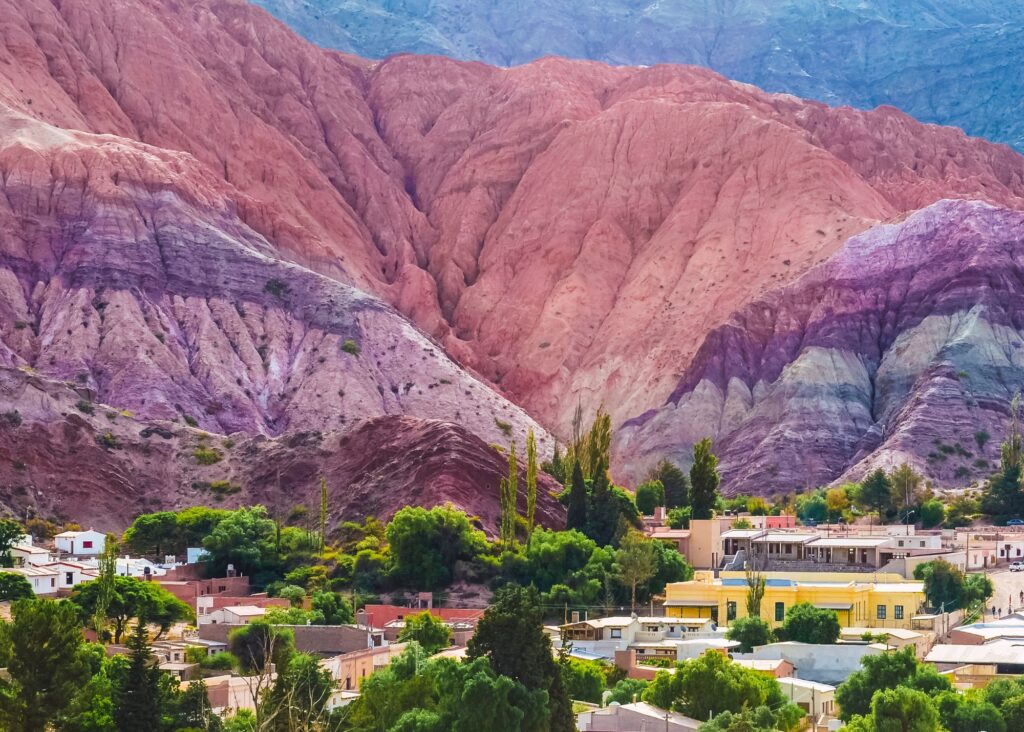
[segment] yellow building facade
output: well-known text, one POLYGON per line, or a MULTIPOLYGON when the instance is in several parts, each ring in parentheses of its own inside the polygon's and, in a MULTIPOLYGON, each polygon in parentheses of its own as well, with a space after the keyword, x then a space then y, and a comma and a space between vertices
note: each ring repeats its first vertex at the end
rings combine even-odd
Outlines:
MULTIPOLYGON (((789 608, 801 602, 836 611, 841 627, 853 626, 871 628, 911 628, 913 616, 919 613, 925 602, 923 583, 905 580, 899 575, 882 574, 822 573, 765 573, 766 585, 761 605, 761 617, 774 628, 781 625, 789 608)), ((719 624, 728 625, 732 620, 746 616, 747 583, 743 572, 722 572, 718 579, 711 572, 696 572, 694 580, 666 585, 666 616, 684 618, 710 618, 719 624)))

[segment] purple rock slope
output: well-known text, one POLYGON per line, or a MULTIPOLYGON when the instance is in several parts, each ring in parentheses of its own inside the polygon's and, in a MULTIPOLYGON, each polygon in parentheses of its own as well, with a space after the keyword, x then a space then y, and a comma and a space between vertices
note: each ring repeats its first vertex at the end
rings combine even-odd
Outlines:
POLYGON ((965 484, 986 475, 995 462, 1012 395, 1024 381, 1024 214, 980 203, 946 200, 924 209, 899 222, 878 226, 850 239, 836 255, 792 284, 753 303, 708 336, 667 403, 626 423, 617 438, 617 462, 634 478, 663 455, 686 464, 693 441, 712 436, 721 457, 724 482, 729 492, 778 492, 811 487, 861 475, 870 468, 908 462, 942 484, 965 484))

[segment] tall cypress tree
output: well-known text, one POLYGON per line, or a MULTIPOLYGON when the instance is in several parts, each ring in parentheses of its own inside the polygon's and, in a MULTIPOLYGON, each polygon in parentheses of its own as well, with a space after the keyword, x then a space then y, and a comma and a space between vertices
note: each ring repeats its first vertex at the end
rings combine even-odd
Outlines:
POLYGON ((617 499, 612 492, 606 463, 602 462, 598 463, 591 487, 590 505, 588 511, 588 535, 600 546, 606 546, 612 542, 618 527, 619 509, 617 499))
POLYGON ((689 505, 690 497, 690 484, 687 475, 677 466, 671 462, 663 459, 649 475, 649 480, 659 480, 664 487, 665 495, 665 509, 670 509, 689 505))
POLYGON ((579 462, 576 462, 573 467, 569 497, 566 526, 567 530, 576 530, 586 533, 588 523, 588 497, 587 488, 579 462))
POLYGON ((690 472, 692 519, 707 519, 712 518, 717 497, 720 478, 717 468, 718 459, 712 452, 712 444, 710 438, 705 438, 694 446, 694 459, 690 472))
POLYGON ((130 649, 128 669, 115 692, 114 717, 119 732, 150 732, 161 729, 161 719, 162 703, 160 685, 160 671, 153 663, 144 620, 140 618, 126 645, 130 649))

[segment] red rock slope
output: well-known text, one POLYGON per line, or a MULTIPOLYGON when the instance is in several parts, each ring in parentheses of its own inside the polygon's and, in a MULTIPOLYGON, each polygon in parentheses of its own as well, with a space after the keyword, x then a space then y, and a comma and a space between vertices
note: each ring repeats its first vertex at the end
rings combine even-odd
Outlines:
POLYGON ((890 108, 864 113, 770 95, 689 67, 619 68, 549 59, 507 70, 435 58, 400 56, 377 65, 309 46, 262 12, 238 0, 119 0, 102 4, 87 0, 0 0, 0 101, 58 127, 112 134, 191 154, 233 189, 229 200, 240 220, 290 260, 382 296, 550 426, 563 426, 577 398, 606 404, 617 418, 637 413, 667 398, 705 333, 759 294, 798 276, 864 228, 944 197, 975 197, 1020 209, 1024 187, 1024 161, 1006 148, 969 139, 956 130, 923 126, 890 108))

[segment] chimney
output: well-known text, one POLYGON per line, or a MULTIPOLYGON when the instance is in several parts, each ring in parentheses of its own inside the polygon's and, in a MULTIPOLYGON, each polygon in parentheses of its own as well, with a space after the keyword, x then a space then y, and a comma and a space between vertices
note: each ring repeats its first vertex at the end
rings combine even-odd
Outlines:
POLYGON ((664 522, 666 517, 666 511, 664 506, 656 506, 653 515, 655 520, 659 522, 664 522))
POLYGON ((580 622, 580 612, 574 610, 571 614, 571 623, 575 624, 580 622))

